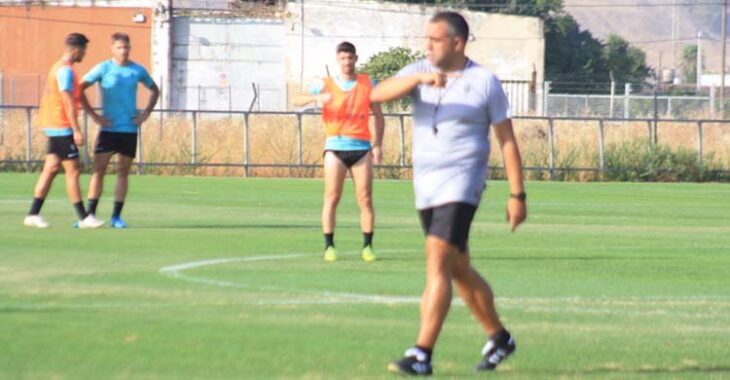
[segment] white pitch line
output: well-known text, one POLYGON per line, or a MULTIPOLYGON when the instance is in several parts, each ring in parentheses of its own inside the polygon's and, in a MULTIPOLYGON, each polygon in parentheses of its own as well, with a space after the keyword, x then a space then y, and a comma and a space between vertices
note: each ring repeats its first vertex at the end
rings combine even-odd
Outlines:
MULTIPOLYGON (((672 306, 687 306, 688 303, 713 301, 721 303, 719 307, 730 307, 730 296, 683 296, 669 297, 659 296, 637 297, 555 297, 551 298, 537 297, 497 297, 496 301, 506 308, 519 308, 526 312, 608 314, 660 316, 667 315, 701 318, 717 318, 725 313, 688 313, 682 311, 680 316, 672 306), (666 303, 662 305, 653 305, 654 309, 631 309, 643 306, 633 304, 648 303, 666 303), (621 309, 611 309, 611 305, 621 309)), ((261 300, 252 303, 258 305, 314 305, 377 304, 416 304, 420 302, 420 296, 398 296, 296 289, 273 286, 258 286, 239 282, 213 279, 206 277, 190 275, 182 272, 193 269, 237 262, 250 262, 270 260, 282 260, 318 256, 314 254, 295 253, 297 254, 268 255, 232 258, 226 258, 187 262, 163 267, 159 270, 161 274, 188 282, 228 288, 251 289, 289 293, 294 293, 316 297, 316 299, 295 299, 261 300)), ((463 302, 456 298, 452 303, 463 307, 463 302)), ((399 250, 396 252, 413 252, 416 250, 399 250)))
POLYGON ((240 282, 221 280, 198 276, 194 276, 182 273, 187 270, 216 265, 226 264, 234 262, 249 262, 271 260, 277 260, 316 256, 315 254, 285 254, 283 255, 272 255, 232 258, 215 259, 182 263, 164 267, 158 271, 162 274, 188 282, 230 288, 255 289, 259 290, 291 292, 335 299, 325 300, 320 299, 307 302, 300 299, 285 302, 279 301, 258 301, 257 304, 290 304, 294 303, 303 304, 320 304, 324 303, 333 304, 358 303, 378 303, 387 304, 418 303, 420 298, 409 296, 394 296, 326 291, 293 289, 274 286, 255 286, 240 282))

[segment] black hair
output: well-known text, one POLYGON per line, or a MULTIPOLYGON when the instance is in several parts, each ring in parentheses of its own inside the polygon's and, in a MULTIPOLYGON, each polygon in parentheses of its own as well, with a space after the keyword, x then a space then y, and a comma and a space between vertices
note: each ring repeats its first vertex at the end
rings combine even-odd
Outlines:
POLYGON ((430 20, 431 23, 440 22, 444 22, 448 25, 449 29, 449 33, 452 37, 457 36, 461 37, 465 43, 469 38, 469 27, 466 21, 463 16, 456 12, 448 11, 436 13, 430 20))
POLYGON ((120 32, 116 32, 118 33, 114 33, 111 37, 112 42, 121 41, 122 41, 128 44, 130 43, 130 39, 128 35, 128 34, 120 32))
POLYGON ((87 45, 89 41, 87 37, 80 33, 72 33, 67 35, 65 39, 65 45, 68 47, 78 47, 83 48, 87 45))
POLYGON ((344 52, 349 53, 356 55, 356 50, 355 46, 351 43, 346 41, 344 41, 339 44, 338 44, 336 49, 336 53, 344 52))

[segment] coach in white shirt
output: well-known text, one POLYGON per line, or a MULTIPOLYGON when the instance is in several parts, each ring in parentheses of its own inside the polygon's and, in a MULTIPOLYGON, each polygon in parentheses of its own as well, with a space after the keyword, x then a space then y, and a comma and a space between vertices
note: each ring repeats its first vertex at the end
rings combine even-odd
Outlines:
POLYGON ((469 229, 483 193, 488 172, 488 159, 490 148, 489 125, 493 126, 502 151, 511 194, 507 207, 507 215, 513 231, 526 219, 526 196, 524 190, 521 158, 512 127, 509 104, 501 84, 495 75, 465 56, 465 48, 470 29, 462 16, 454 12, 443 12, 435 15, 427 25, 427 43, 428 59, 414 63, 402 69, 396 76, 381 83, 371 92, 371 101, 383 103, 407 96, 413 97, 413 161, 416 205, 426 237, 426 283, 421 302, 421 325, 416 345, 407 351, 402 359, 388 365, 391 371, 414 375, 428 375, 432 374, 431 355, 452 300, 452 279, 456 282, 461 297, 481 324, 489 338, 482 352, 483 360, 477 365, 476 370, 491 370, 515 350, 514 340, 502 324, 495 309, 493 292, 485 280, 470 264, 468 240, 469 229))

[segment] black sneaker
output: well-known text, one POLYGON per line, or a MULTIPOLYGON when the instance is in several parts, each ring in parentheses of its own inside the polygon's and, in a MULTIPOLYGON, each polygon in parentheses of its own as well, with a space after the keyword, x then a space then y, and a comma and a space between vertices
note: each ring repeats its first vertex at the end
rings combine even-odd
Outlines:
POLYGON ((418 348, 409 348, 405 353, 403 358, 388 365, 388 370, 391 372, 409 375, 424 376, 430 376, 432 373, 432 366, 427 354, 418 348))
POLYGON ((497 366, 516 350, 516 345, 511 335, 506 339, 497 340, 492 338, 489 339, 482 350, 483 359, 475 368, 476 371, 486 371, 495 370, 497 366))

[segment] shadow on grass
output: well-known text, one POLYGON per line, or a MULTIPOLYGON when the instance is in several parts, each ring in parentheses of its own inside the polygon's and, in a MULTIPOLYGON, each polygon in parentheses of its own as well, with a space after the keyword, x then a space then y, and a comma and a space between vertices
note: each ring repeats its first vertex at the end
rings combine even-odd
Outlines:
MULTIPOLYGON (((171 225, 147 226, 133 226, 132 229, 147 230, 172 229, 314 229, 321 230, 321 224, 267 224, 263 223, 259 224, 252 223, 252 224, 239 223, 237 224, 191 224, 187 225, 183 224, 171 225)), ((382 225, 377 225, 376 231, 385 229, 389 230, 396 229, 410 229, 415 228, 410 226, 382 225)), ((345 224, 336 226, 336 230, 360 230, 360 226, 355 224, 349 225, 345 224)))
POLYGON ((682 258, 671 257, 649 256, 628 256, 624 255, 618 256, 561 256, 552 257, 530 256, 483 256, 478 254, 471 254, 471 261, 485 262, 492 261, 553 261, 557 262, 564 261, 608 261, 641 260, 676 260, 682 258))
POLYGON ((171 229, 320 229, 320 225, 303 225, 281 224, 232 224, 228 225, 216 224, 195 224, 193 225, 171 225, 132 227, 136 230, 148 230, 171 229))
POLYGON ((526 373, 538 372, 549 376, 568 377, 575 376, 580 377, 584 375, 604 375, 608 376, 613 375, 617 376, 646 375, 670 375, 674 374, 678 375, 685 374, 730 374, 730 366, 716 365, 718 366, 689 366, 667 367, 645 368, 596 368, 573 371, 545 370, 505 372, 506 373, 526 373))

